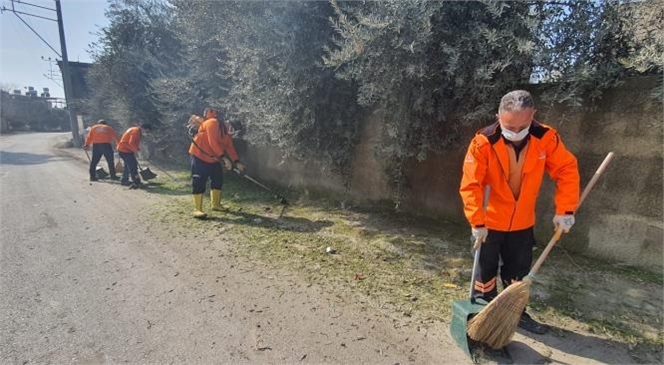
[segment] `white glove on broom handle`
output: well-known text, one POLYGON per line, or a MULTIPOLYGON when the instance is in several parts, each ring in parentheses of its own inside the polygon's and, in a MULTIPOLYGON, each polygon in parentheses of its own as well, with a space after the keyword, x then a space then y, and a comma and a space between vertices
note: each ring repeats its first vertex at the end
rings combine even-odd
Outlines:
MULTIPOLYGON (((590 191, 606 168, 614 156, 614 152, 609 152, 583 191, 576 209, 576 213, 590 191)), ((527 278, 531 278, 535 275, 539 268, 550 252, 555 244, 560 238, 563 232, 563 228, 559 227, 536 262, 531 269, 527 277, 527 278)))

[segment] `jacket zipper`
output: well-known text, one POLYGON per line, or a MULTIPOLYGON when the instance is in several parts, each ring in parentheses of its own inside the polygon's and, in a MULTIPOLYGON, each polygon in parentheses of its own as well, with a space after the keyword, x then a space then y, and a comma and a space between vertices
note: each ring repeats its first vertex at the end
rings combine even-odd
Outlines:
MULTIPOLYGON (((496 152, 493 148, 493 145, 491 149, 494 153, 494 155, 496 158, 501 167, 501 171, 503 172, 503 176, 505 179, 505 181, 509 183, 509 180, 504 168, 496 152)), ((513 211, 510 218, 510 222, 508 227, 508 231, 511 229, 513 221, 514 216, 516 211, 517 203, 517 199, 515 199, 515 201, 513 211)), ((523 172, 522 175, 522 182, 521 186, 523 186, 523 172)))
MULTIPOLYGON (((513 222, 513 218, 514 218, 518 202, 518 199, 515 199, 515 201, 513 211, 510 219, 510 223, 508 229, 509 230, 511 230, 513 222)), ((521 194, 521 190, 523 186, 523 182, 525 177, 525 173, 522 172, 521 183, 520 187, 519 188, 519 198, 521 194)))

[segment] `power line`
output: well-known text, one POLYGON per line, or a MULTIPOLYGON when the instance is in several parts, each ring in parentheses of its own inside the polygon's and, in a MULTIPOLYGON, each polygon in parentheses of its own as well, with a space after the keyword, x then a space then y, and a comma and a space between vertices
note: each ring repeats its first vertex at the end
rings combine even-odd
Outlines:
POLYGON ((38 5, 34 4, 19 0, 16 0, 17 3, 21 4, 35 7, 43 9, 52 11, 56 11, 56 9, 54 9, 38 5))
POLYGON ((40 34, 36 31, 22 18, 15 12, 14 13, 15 15, 41 40, 58 56, 61 57, 61 54, 56 51, 40 34))
POLYGON ((4 4, 0 9, 0 13, 7 11, 11 12, 27 27, 45 44, 58 56, 61 57, 61 54, 43 37, 25 20, 18 14, 20 14, 57 22, 57 20, 45 17, 40 15, 32 14, 17 10, 15 6, 15 2, 19 4, 35 6, 41 8, 50 10, 54 11, 56 10, 40 6, 18 0, 11 0, 11 8, 7 8, 4 4))
POLYGON ((15 14, 20 14, 34 17, 52 21, 57 22, 57 20, 55 19, 45 17, 40 15, 32 14, 15 10, 10 10, 7 8, 3 8, 2 10, 6 11, 10 11, 14 13, 15 14))

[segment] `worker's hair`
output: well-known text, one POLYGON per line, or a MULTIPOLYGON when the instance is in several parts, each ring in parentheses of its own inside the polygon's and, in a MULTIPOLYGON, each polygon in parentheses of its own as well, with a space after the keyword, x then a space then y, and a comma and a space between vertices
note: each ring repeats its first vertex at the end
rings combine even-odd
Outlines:
POLYGON ((205 108, 203 112, 203 117, 205 117, 205 115, 209 112, 214 112, 218 114, 219 112, 220 111, 216 108, 207 107, 209 108, 205 108))
POLYGON ((107 125, 107 122, 105 120, 101 119, 96 123, 100 124, 107 125))
POLYGON ((140 129, 141 128, 145 130, 150 131, 152 130, 152 125, 148 123, 144 123, 140 125, 140 129))
POLYGON ((504 95, 501 99, 499 106, 498 113, 519 111, 530 108, 534 108, 534 103, 533 99, 531 95, 528 91, 522 90, 514 90, 504 95))

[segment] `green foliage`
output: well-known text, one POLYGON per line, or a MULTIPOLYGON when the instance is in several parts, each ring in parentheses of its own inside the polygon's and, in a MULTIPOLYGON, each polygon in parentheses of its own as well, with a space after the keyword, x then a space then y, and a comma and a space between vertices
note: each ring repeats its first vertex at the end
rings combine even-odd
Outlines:
POLYGON ((562 104, 573 107, 581 107, 601 98, 602 92, 615 85, 628 74, 625 68, 620 65, 620 59, 626 57, 633 44, 633 31, 627 26, 629 19, 624 5, 615 1, 600 2, 567 0, 549 3, 541 2, 534 4, 535 12, 537 49, 533 77, 534 81, 544 84, 542 100, 549 105, 562 104))
POLYGON ((325 2, 270 2, 266 3, 239 3, 233 10, 232 27, 224 37, 225 72, 232 81, 228 97, 223 103, 231 115, 245 123, 248 133, 246 137, 251 143, 277 146, 284 154, 284 158, 314 159, 349 178, 352 156, 359 134, 360 108, 355 101, 354 89, 349 83, 336 79, 333 71, 323 67, 320 61, 324 54, 324 48, 331 38, 332 29, 326 18, 332 13, 330 8, 325 2))
POLYGON ((91 88, 94 92, 86 107, 90 113, 105 119, 127 126, 137 122, 149 122, 158 124, 160 119, 156 105, 156 101, 150 81, 163 70, 173 67, 172 56, 178 51, 177 43, 170 29, 170 11, 162 2, 155 0, 142 1, 120 0, 112 0, 106 14, 111 24, 101 30, 98 41, 92 45, 92 53, 95 63, 89 74, 88 78, 91 88))
MULTIPOLYGON (((643 1, 644 6, 631 6, 626 8, 622 14, 631 32, 634 36, 634 49, 626 55, 621 58, 621 62, 626 68, 642 74, 656 74, 661 75, 664 70, 664 1, 656 0, 643 1)), ((664 99, 664 86, 660 77, 659 85, 653 90, 651 96, 660 102, 664 99)))

